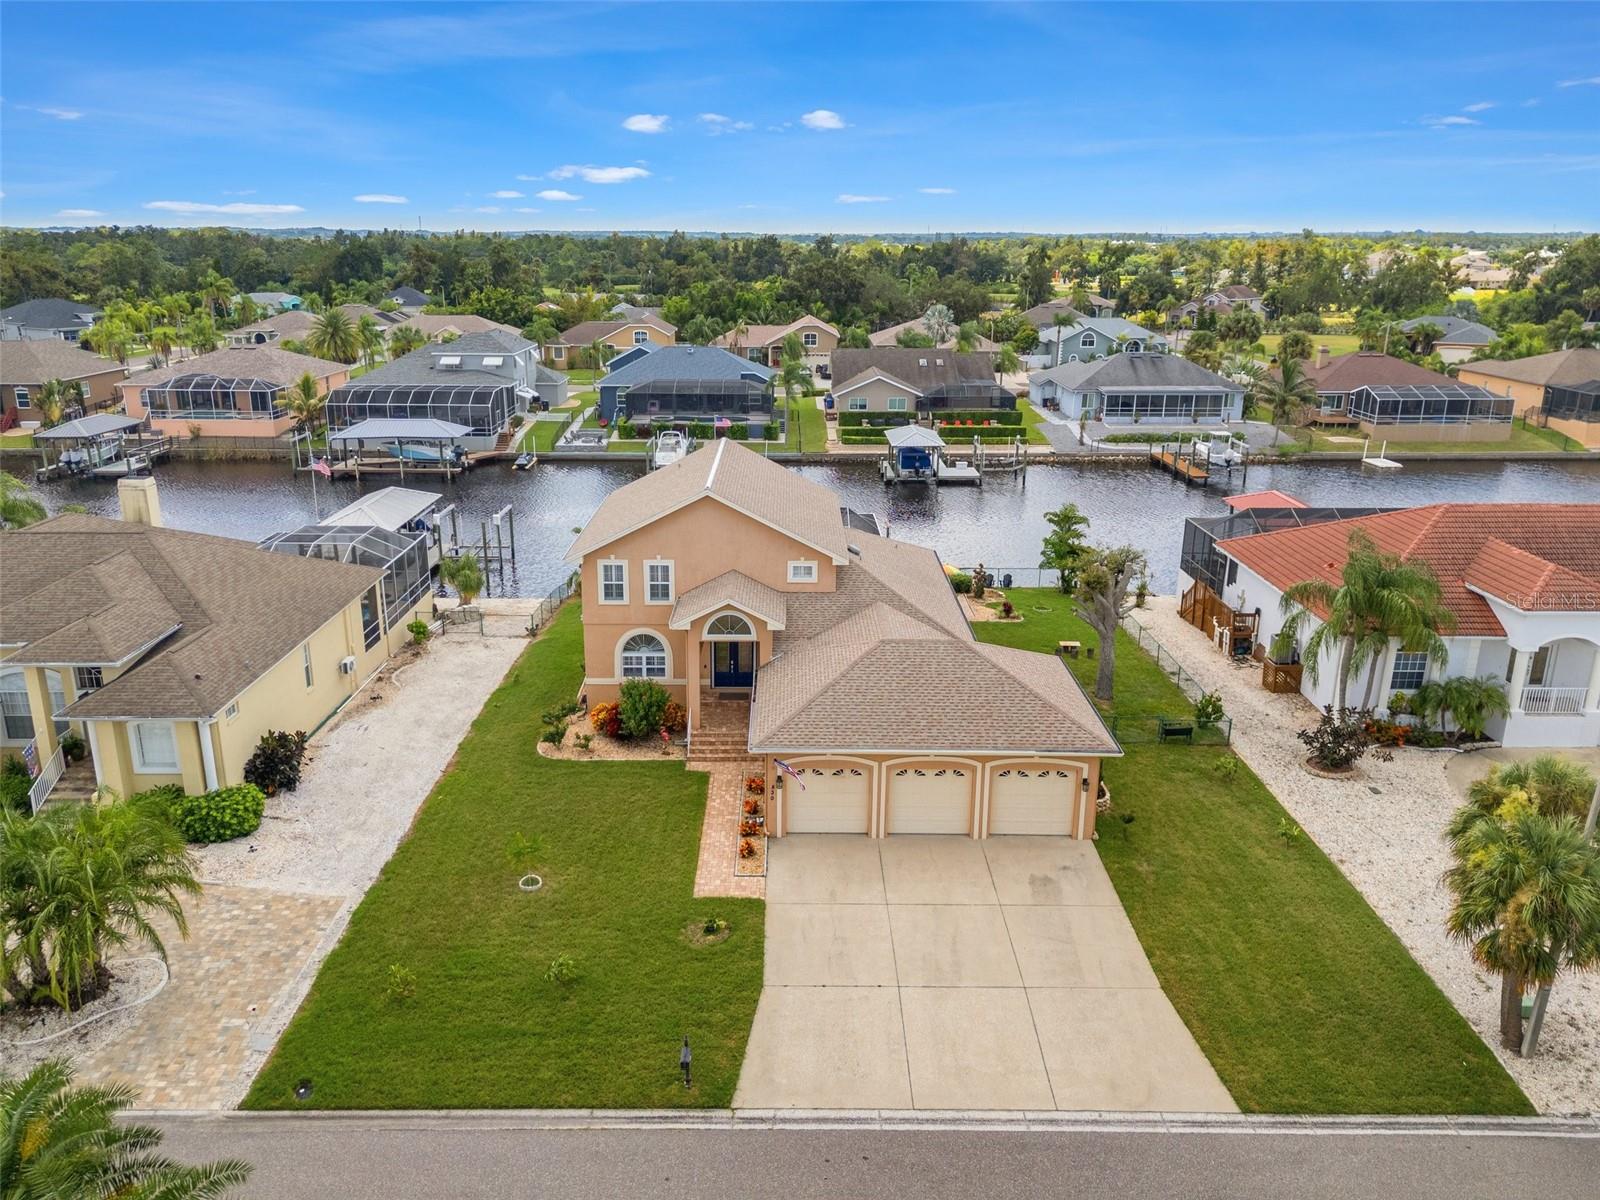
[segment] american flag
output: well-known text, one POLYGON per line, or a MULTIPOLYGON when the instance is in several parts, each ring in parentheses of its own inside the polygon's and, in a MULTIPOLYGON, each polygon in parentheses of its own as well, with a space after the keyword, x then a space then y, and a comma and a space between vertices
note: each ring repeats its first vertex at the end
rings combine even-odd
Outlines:
POLYGON ((331 478, 331 470, 326 460, 313 457, 311 467, 313 471, 327 478, 331 478))
POLYGON ((727 418, 719 415, 714 422, 714 429, 721 429, 731 428, 731 421, 727 418))
POLYGON ((794 779, 802 790, 806 790, 801 774, 784 761, 774 759, 774 765, 782 772, 786 775, 794 779))

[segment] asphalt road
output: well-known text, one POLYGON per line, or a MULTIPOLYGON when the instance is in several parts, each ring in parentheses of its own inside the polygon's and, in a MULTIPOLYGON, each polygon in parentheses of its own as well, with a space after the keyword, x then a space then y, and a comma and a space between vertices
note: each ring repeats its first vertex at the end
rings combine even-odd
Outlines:
POLYGON ((363 1118, 164 1118, 165 1151, 187 1161, 236 1155, 256 1164, 246 1195, 254 1200, 465 1200, 538 1197, 608 1200, 631 1197, 747 1200, 903 1196, 917 1200, 1085 1197, 1284 1200, 1404 1197, 1408 1200, 1496 1200, 1525 1193, 1546 1200, 1594 1200, 1600 1178, 1600 1138, 1448 1133, 1154 1132, 719 1128, 543 1129, 496 1123, 481 1113, 472 1118, 393 1122, 363 1118))

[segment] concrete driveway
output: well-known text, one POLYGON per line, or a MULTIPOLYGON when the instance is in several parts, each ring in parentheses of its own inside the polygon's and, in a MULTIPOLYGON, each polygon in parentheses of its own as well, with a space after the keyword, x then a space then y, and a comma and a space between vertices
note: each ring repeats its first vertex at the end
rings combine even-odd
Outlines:
POLYGON ((738 1108, 1237 1111, 1235 1104, 1165 996, 1091 844, 1064 838, 1006 837, 981 842, 962 837, 910 836, 882 839, 802 834, 769 842, 764 986, 734 1101, 738 1108))

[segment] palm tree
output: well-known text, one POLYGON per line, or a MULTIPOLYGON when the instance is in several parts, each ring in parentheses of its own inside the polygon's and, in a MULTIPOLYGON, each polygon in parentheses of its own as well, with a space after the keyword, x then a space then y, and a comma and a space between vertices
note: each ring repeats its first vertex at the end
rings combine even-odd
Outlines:
POLYGON ((743 357, 742 349, 744 340, 748 335, 749 331, 748 324, 743 317, 739 317, 728 333, 728 338, 730 352, 737 356, 743 357))
POLYGON ((1229 354, 1221 361, 1219 373, 1231 381, 1244 387, 1246 391, 1252 394, 1256 393, 1265 375, 1265 371, 1260 362, 1247 352, 1234 352, 1229 354))
POLYGON ((1501 976, 1500 1027, 1502 1046, 1520 1051, 1523 1037, 1521 998, 1530 988, 1548 988, 1562 970, 1590 970, 1600 966, 1600 847, 1584 835, 1573 816, 1547 816, 1528 803, 1506 805, 1489 814, 1473 803, 1457 811, 1447 830, 1453 861, 1443 880, 1455 899, 1445 927, 1452 938, 1472 942, 1472 957, 1480 966, 1501 976))
POLYGON ((1074 281, 1068 297, 1068 304, 1080 314, 1088 314, 1092 306, 1091 294, 1082 280, 1078 279, 1074 281))
POLYGON ((1002 343, 995 357, 995 372, 997 380, 1001 379, 1007 374, 1015 373, 1021 369, 1021 360, 1014 347, 1008 343, 1002 343))
POLYGON ((1509 704, 1503 681, 1487 675, 1482 677, 1456 676, 1442 682, 1442 712, 1447 711, 1453 716, 1461 733, 1474 741, 1484 737, 1486 724, 1491 717, 1509 715, 1509 704))
POLYGON ((1057 311, 1052 316, 1052 323, 1056 330, 1055 360, 1052 366, 1059 366, 1062 360, 1062 353, 1064 342, 1064 332, 1065 328, 1075 323, 1075 318, 1064 312, 1057 311))
POLYGON ((352 364, 361 354, 361 345, 356 328, 342 310, 332 307, 316 317, 306 339, 307 348, 315 356, 326 360, 352 364))
POLYGON ((936 303, 929 306, 921 319, 921 324, 924 330, 933 340, 935 347, 942 346, 950 337, 956 326, 953 313, 949 307, 943 304, 936 303))
POLYGON ((0 528, 20 528, 44 520, 48 514, 43 504, 31 495, 29 485, 24 481, 8 472, 0 471, 0 528))
POLYGON ((455 587, 459 595, 462 606, 470 606, 483 589, 485 580, 476 554, 468 552, 452 558, 445 558, 440 567, 440 576, 443 581, 455 587))
POLYGON ((212 1200, 245 1183, 252 1168, 241 1160, 223 1160, 200 1166, 186 1166, 153 1152, 163 1138, 159 1128, 120 1121, 116 1116, 131 1105, 136 1093, 126 1085, 72 1087, 73 1069, 66 1060, 47 1060, 22 1077, 0 1076, 0 1200, 53 1200, 57 1197, 119 1197, 128 1200, 212 1200))
POLYGON ((810 374, 804 362, 804 349, 798 334, 790 333, 783 342, 780 381, 785 393, 785 420, 796 422, 798 450, 804 452, 803 437, 804 423, 795 410, 795 395, 806 388, 810 381, 810 374))
POLYGON ((364 314, 356 324, 355 335, 360 348, 361 354, 369 368, 375 365, 377 355, 384 349, 384 337, 382 329, 370 314, 364 314))
POLYGON ((206 314, 194 314, 180 327, 180 341, 196 354, 204 354, 215 350, 219 344, 220 340, 216 324, 213 318, 206 314))
POLYGON ((315 432, 327 404, 327 397, 319 391, 319 384, 314 376, 307 372, 281 393, 278 402, 281 407, 296 418, 297 422, 309 433, 315 432))
POLYGON ((105 804, 66 804, 48 807, 32 818, 10 809, 0 810, 0 925, 8 934, 0 948, 0 987, 15 997, 47 996, 69 1011, 94 998, 110 978, 104 961, 109 950, 147 945, 165 961, 165 948, 154 922, 157 917, 167 917, 185 938, 187 927, 180 897, 201 893, 184 839, 163 812, 147 802, 119 801, 105 804))
POLYGON ((42 419, 42 423, 47 429, 61 423, 66 403, 66 387, 60 379, 49 379, 41 386, 33 402, 42 419))
POLYGON ((401 324, 392 329, 388 338, 388 353, 391 360, 412 352, 427 344, 428 340, 425 334, 415 326, 407 324, 401 324))
POLYGON ((1284 591, 1280 605, 1286 617, 1283 627, 1295 641, 1305 626, 1315 620, 1319 622, 1305 643, 1302 657, 1306 672, 1315 684, 1323 657, 1332 653, 1337 662, 1336 710, 1346 710, 1349 680, 1364 667, 1368 667, 1367 704, 1375 681, 1373 673, 1394 640, 1398 640, 1402 651, 1426 653, 1431 661, 1443 667, 1449 657, 1441 633, 1453 627, 1454 619, 1443 604, 1438 580, 1424 562, 1404 562, 1396 556, 1381 553, 1364 532, 1357 530, 1351 536, 1339 587, 1324 580, 1308 580, 1293 585, 1284 591))
POLYGON ((1275 430, 1274 445, 1278 443, 1283 425, 1296 418, 1303 408, 1316 402, 1315 384, 1305 373, 1304 368, 1299 360, 1289 358, 1281 361, 1277 375, 1264 374, 1252 395, 1253 401, 1264 405, 1271 410, 1275 430))
POLYGON ((215 321, 219 308, 228 305, 235 290, 231 281, 220 276, 213 270, 208 270, 199 289, 200 298, 205 305, 209 316, 215 321))
POLYGON ((1469 801, 1487 816, 1499 811, 1510 800, 1530 801, 1542 815, 1553 818, 1565 815, 1581 820, 1585 815, 1596 785, 1595 774, 1581 764, 1555 754, 1546 753, 1527 760, 1492 765, 1487 774, 1470 785, 1467 794, 1469 801))
POLYGON ((151 328, 149 335, 149 344, 151 349, 159 359, 165 362, 170 360, 178 343, 178 337, 177 330, 171 326, 162 324, 151 328))

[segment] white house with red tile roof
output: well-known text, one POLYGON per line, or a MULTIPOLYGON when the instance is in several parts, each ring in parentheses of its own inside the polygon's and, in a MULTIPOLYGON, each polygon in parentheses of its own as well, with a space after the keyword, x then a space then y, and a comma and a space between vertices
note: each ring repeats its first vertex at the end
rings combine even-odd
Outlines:
MULTIPOLYGON (((1287 618, 1280 601, 1285 590, 1302 580, 1318 579, 1339 585, 1353 531, 1364 532, 1381 551, 1428 565, 1440 581, 1443 601, 1456 623, 1445 639, 1449 657, 1443 669, 1393 643, 1369 674, 1372 705, 1381 710, 1394 692, 1410 693, 1425 680, 1467 675, 1504 681, 1511 715, 1490 724, 1488 733, 1510 747, 1591 747, 1600 745, 1600 504, 1510 504, 1439 504, 1275 530, 1219 540, 1214 547, 1223 560, 1221 599, 1233 609, 1259 613, 1258 644, 1268 647, 1287 618)), ((1302 677, 1302 693, 1320 706, 1333 702, 1336 668, 1325 660, 1314 682, 1308 669, 1302 677)), ((1359 704, 1370 688, 1368 671, 1350 682, 1350 703, 1359 704)), ((1301 633, 1302 649, 1314 625, 1301 633)))

